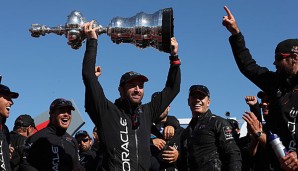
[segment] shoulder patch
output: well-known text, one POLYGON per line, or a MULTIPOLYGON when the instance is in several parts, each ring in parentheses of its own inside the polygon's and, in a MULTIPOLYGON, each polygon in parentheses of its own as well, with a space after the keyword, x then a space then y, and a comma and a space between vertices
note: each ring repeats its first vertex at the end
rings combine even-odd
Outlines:
POLYGON ((70 142, 74 142, 73 141, 72 137, 65 137, 66 141, 70 142))
POLYGON ((231 126, 224 126, 223 128, 223 132, 225 136, 225 139, 228 140, 233 139, 232 130, 231 126))

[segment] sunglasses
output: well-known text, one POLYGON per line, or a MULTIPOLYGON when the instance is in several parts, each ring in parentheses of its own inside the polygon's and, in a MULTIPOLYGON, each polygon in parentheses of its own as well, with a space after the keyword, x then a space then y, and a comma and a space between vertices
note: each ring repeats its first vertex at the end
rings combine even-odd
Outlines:
POLYGON ((276 61, 280 61, 284 59, 291 58, 296 58, 298 55, 297 53, 279 53, 275 55, 275 57, 276 61))
POLYGON ((89 138, 87 137, 83 139, 79 139, 78 142, 81 143, 83 141, 85 143, 89 141, 89 138))

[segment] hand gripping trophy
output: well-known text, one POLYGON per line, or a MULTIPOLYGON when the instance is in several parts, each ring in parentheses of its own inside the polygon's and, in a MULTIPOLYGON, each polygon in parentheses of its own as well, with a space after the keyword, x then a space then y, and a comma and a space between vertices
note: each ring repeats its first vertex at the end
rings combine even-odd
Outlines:
MULTIPOLYGON (((172 8, 166 8, 156 12, 152 14, 147 14, 143 12, 138 13, 134 16, 129 18, 116 17, 111 20, 110 24, 106 27, 101 26, 97 21, 94 21, 93 27, 98 27, 100 28, 98 32, 99 35, 106 33, 110 37, 113 42, 117 44, 124 43, 129 43, 133 44, 137 47, 141 48, 152 47, 164 52, 169 53, 171 52, 171 38, 174 34, 174 28, 173 21, 174 21, 172 8)), ((36 37, 45 36, 46 34, 53 33, 59 35, 65 35, 68 40, 68 44, 74 49, 79 49, 86 38, 83 33, 82 25, 87 21, 80 11, 72 11, 68 17, 67 21, 64 26, 60 25, 56 27, 48 27, 44 25, 37 24, 33 24, 29 30, 31 32, 31 36, 36 37)))

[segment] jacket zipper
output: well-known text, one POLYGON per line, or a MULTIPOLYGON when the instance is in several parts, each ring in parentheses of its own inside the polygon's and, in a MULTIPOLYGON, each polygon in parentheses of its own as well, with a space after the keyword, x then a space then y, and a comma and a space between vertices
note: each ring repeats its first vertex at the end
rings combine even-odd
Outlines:
POLYGON ((136 157, 137 171, 138 169, 138 162, 139 164, 138 157, 138 144, 137 131, 139 129, 138 127, 135 131, 134 129, 135 135, 136 149, 136 157))

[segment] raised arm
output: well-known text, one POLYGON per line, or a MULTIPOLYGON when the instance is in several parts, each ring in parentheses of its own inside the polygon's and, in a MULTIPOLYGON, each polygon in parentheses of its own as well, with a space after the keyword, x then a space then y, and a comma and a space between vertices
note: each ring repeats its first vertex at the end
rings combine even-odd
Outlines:
POLYGON ((238 27, 235 19, 231 12, 226 5, 225 7, 224 5, 224 8, 227 14, 226 16, 223 16, 223 20, 222 23, 232 35, 237 34, 241 31, 239 29, 238 27))
POLYGON ((259 122, 262 122, 262 116, 261 109, 259 105, 260 105, 257 100, 257 97, 255 96, 245 96, 245 100, 248 105, 249 105, 250 109, 250 111, 254 113, 254 115, 258 118, 259 122))
POLYGON ((168 74, 166 83, 164 88, 151 102, 151 106, 153 117, 152 116, 153 122, 157 120, 160 114, 167 108, 177 95, 180 91, 181 77, 180 64, 181 64, 180 60, 178 56, 178 43, 176 39, 177 38, 172 37, 171 40, 172 49, 170 54, 171 54, 169 58, 170 60, 170 68, 168 74))
POLYGON ((97 33, 98 27, 93 28, 93 21, 86 23, 83 26, 85 35, 87 38, 86 48, 83 61, 82 72, 83 79, 85 87, 85 109, 88 114, 95 125, 99 127, 100 121, 101 116, 97 113, 105 113, 101 111, 103 111, 107 101, 104 94, 103 90, 99 82, 98 81, 98 77, 101 73, 101 68, 96 66, 95 67, 97 52, 97 41, 98 37, 97 33))

